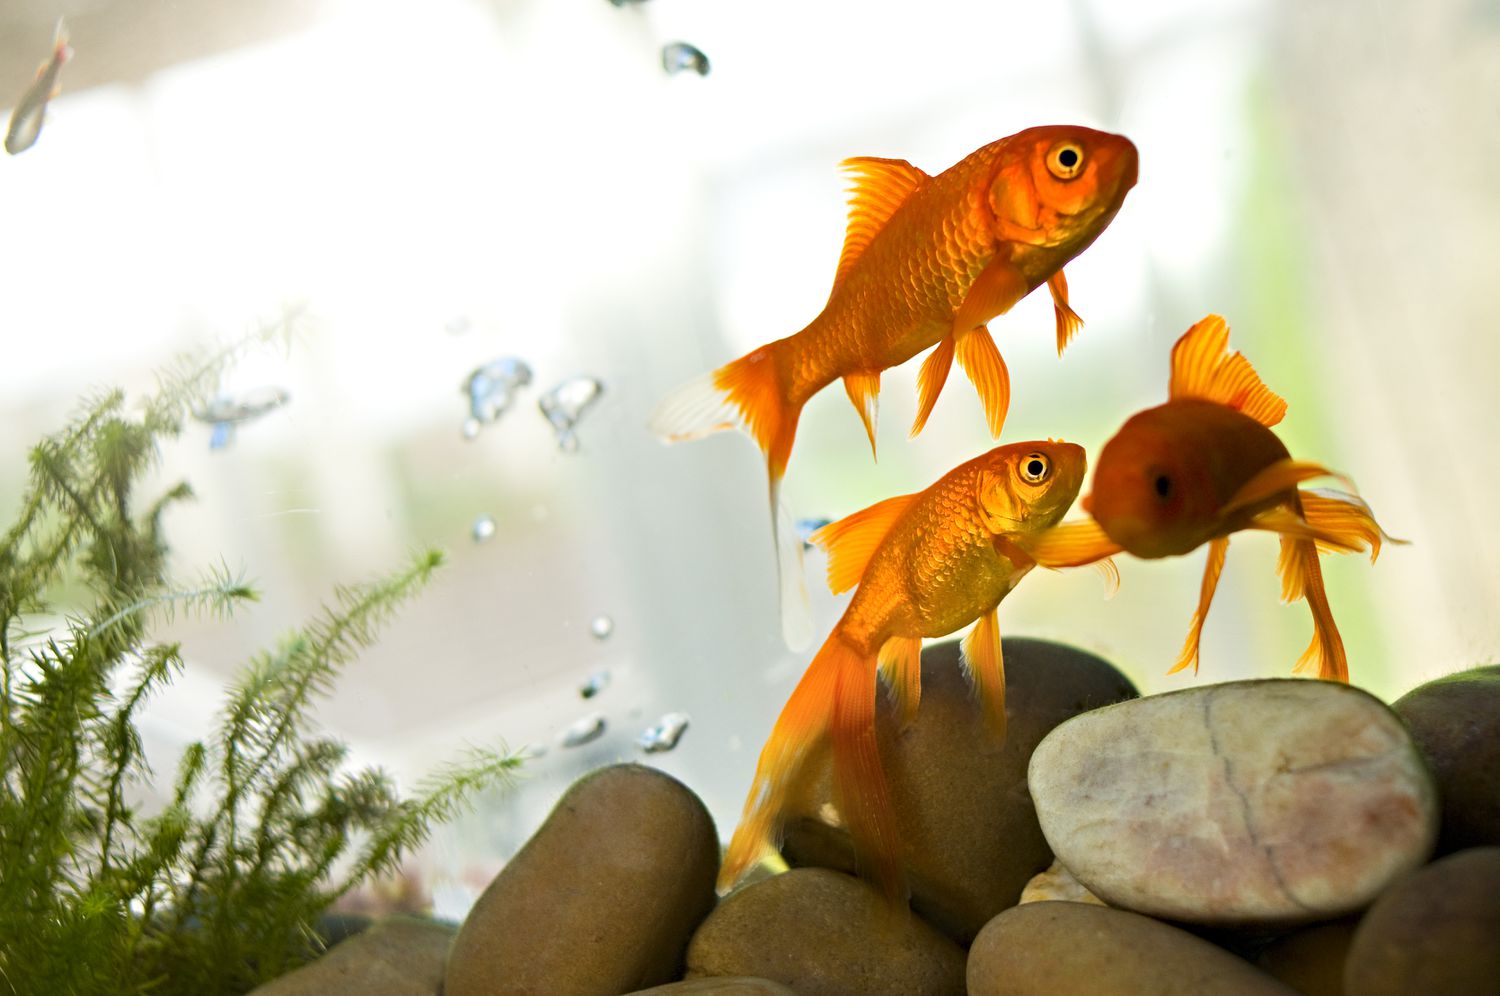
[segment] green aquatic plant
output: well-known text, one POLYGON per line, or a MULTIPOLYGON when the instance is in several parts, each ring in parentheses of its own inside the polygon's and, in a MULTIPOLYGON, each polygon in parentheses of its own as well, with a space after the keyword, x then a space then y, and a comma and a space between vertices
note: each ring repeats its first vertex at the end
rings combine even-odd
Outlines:
POLYGON ((234 348, 170 370, 137 415, 118 390, 95 396, 69 426, 35 446, 18 516, 0 545, 0 993, 241 993, 308 960, 320 951, 314 921, 333 901, 363 881, 393 872, 435 823, 453 817, 473 793, 506 780, 520 760, 503 750, 477 750, 401 799, 391 776, 377 769, 345 771, 346 745, 316 733, 309 711, 398 606, 421 588, 443 559, 438 551, 421 552, 405 569, 379 580, 338 590, 335 604, 252 660, 233 683, 212 734, 184 750, 165 803, 147 812, 141 789, 151 778, 136 720, 143 704, 184 668, 179 644, 153 641, 150 630, 176 611, 222 614, 258 595, 250 585, 221 566, 192 585, 173 583, 162 516, 192 492, 182 483, 142 506, 134 489, 156 461, 160 440, 177 435, 190 406, 213 388, 234 348))

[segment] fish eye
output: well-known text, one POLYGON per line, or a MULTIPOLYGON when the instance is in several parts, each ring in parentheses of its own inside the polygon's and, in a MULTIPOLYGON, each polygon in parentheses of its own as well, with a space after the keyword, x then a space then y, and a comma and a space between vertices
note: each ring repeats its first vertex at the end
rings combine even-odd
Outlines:
POLYGON ((1047 478, 1051 469, 1051 462, 1046 456, 1040 453, 1033 453, 1024 457, 1019 467, 1020 477, 1029 484, 1039 484, 1047 478))
POLYGON ((1054 146, 1049 152, 1046 159, 1047 169, 1059 180, 1071 180, 1082 172, 1084 161, 1083 149, 1075 142, 1063 142, 1054 146))
POLYGON ((1172 482, 1170 477, 1165 474, 1158 474, 1154 479, 1153 486, 1156 493, 1160 498, 1165 499, 1169 498, 1172 493, 1172 482))

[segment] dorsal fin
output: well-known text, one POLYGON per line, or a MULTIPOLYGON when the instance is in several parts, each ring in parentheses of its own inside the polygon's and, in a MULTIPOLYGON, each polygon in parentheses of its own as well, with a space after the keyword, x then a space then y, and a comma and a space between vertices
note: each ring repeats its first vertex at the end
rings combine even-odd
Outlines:
POLYGON ((885 538, 894 523, 918 495, 914 494, 890 498, 821 528, 811 535, 810 542, 826 550, 828 557, 828 581, 831 592, 837 594, 854 587, 860 580, 874 552, 885 538))
POLYGON ((870 242, 907 198, 930 178, 926 173, 903 160, 868 157, 856 157, 842 161, 841 166, 853 182, 850 192, 850 208, 846 237, 834 283, 834 291, 838 288, 870 242))
POLYGON ((1229 329, 1224 319, 1217 315, 1209 315, 1189 329, 1175 344, 1172 353, 1169 395, 1171 399, 1193 398, 1220 403, 1240 411, 1267 426, 1274 426, 1284 417, 1287 406, 1285 401, 1264 384, 1242 353, 1228 351, 1229 329))

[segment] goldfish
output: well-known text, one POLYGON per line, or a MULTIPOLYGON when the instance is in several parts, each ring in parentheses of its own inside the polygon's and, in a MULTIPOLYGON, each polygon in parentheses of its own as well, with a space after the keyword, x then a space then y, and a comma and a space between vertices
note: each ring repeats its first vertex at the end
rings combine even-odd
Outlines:
POLYGON ((920 699, 921 639, 945 635, 978 620, 962 643, 963 657, 988 728, 1004 738, 1006 688, 996 607, 1034 565, 1016 541, 1056 524, 1071 506, 1083 482, 1086 455, 1081 447, 1061 441, 1031 441, 997 447, 953 470, 922 492, 887 499, 818 530, 811 539, 828 553, 827 582, 835 594, 855 588, 851 601, 785 704, 760 755, 742 819, 728 847, 719 879, 720 889, 728 889, 756 862, 774 850, 788 797, 813 749, 827 737, 831 747, 836 798, 862 862, 888 897, 897 901, 905 895, 899 840, 875 736, 876 673, 885 679, 904 724, 916 714, 920 699))
POLYGON ((864 157, 842 163, 853 182, 847 233, 828 301, 817 317, 800 332, 765 345, 677 390, 662 403, 651 420, 652 430, 669 442, 694 439, 722 429, 741 428, 758 443, 766 460, 784 637, 797 650, 813 637, 801 569, 801 547, 778 495, 803 407, 822 388, 841 378, 875 452, 880 373, 935 345, 919 370, 919 410, 910 433, 914 436, 924 427, 956 356, 979 392, 992 436, 999 438, 1010 402, 1010 374, 985 324, 1045 283, 1053 296, 1059 355, 1083 322, 1071 308, 1063 266, 1093 243, 1117 213, 1137 177, 1137 152, 1127 138, 1072 125, 1031 128, 985 146, 933 177, 904 160, 864 157))
POLYGON ((1022 541, 1027 552, 1044 567, 1077 566, 1124 551, 1147 560, 1182 555, 1208 544, 1208 555, 1198 603, 1183 649, 1169 673, 1198 666, 1201 633, 1233 533, 1252 528, 1280 535, 1279 572, 1284 602, 1305 598, 1315 623, 1312 640, 1293 670, 1314 671, 1320 679, 1348 682, 1347 656, 1326 596, 1319 561, 1320 552, 1369 552, 1373 563, 1383 541, 1392 542, 1361 498, 1340 491, 1298 488, 1302 482, 1325 476, 1348 480, 1317 463, 1295 460, 1271 428, 1282 420, 1288 404, 1264 384, 1243 354, 1228 350, 1229 327, 1221 316, 1209 315, 1182 335, 1172 349, 1168 402, 1133 415, 1099 452, 1092 492, 1080 503, 1092 519, 1061 524, 1022 541))
POLYGON ((9 154, 16 155, 30 148, 38 138, 49 101, 60 92, 58 81, 61 68, 72 54, 64 24, 60 19, 55 32, 51 57, 39 66, 34 80, 24 93, 13 111, 3 145, 9 154))

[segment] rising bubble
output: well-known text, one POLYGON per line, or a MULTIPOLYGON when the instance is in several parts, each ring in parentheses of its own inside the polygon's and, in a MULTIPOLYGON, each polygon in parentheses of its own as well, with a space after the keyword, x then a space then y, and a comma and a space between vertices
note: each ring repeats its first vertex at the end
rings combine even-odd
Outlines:
POLYGON ((496 533, 496 523, 492 516, 485 514, 476 518, 472 526, 472 535, 475 543, 481 543, 491 538, 496 533))
POLYGON ((233 439, 236 426, 258 419, 287 403, 290 398, 289 392, 281 387, 267 386, 249 390, 237 396, 220 394, 206 405, 191 412, 194 418, 214 427, 209 447, 217 449, 227 446, 233 439))
POLYGON ((562 747, 576 747, 589 743, 602 735, 606 727, 606 721, 602 712, 596 712, 585 716, 575 722, 564 731, 561 740, 562 747))
POLYGON ((673 750, 691 721, 688 714, 680 712, 669 712, 661 717, 659 722, 643 731, 637 739, 637 744, 648 754, 673 750))
POLYGON ((670 43, 664 46, 661 53, 661 59, 664 70, 672 76, 685 71, 692 71, 706 77, 710 69, 708 57, 698 48, 688 43, 679 41, 670 43))
POLYGON ((556 434, 559 449, 565 452, 575 452, 579 447, 579 441, 575 430, 583 414, 598 400, 604 389, 603 383, 592 377, 574 377, 560 383, 541 396, 538 402, 539 409, 553 427, 556 434))
POLYGON ((590 623, 590 631, 594 638, 601 641, 606 639, 613 633, 614 623, 610 616, 601 614, 593 618, 590 623))
POLYGON ((474 369, 465 380, 460 390, 468 398, 469 416, 463 427, 464 437, 470 439, 475 438, 483 425, 495 422, 509 409, 520 389, 531 383, 532 373, 528 365, 515 357, 503 357, 474 369))
POLYGON ((608 687, 611 681, 611 673, 607 670, 601 669, 590 674, 586 680, 579 688, 579 693, 582 698, 587 699, 594 697, 608 687))
POLYGON ((818 530, 830 524, 831 520, 824 518, 803 518, 797 520, 795 524, 796 531, 803 544, 804 549, 811 549, 813 545, 811 541, 812 534, 818 530))

